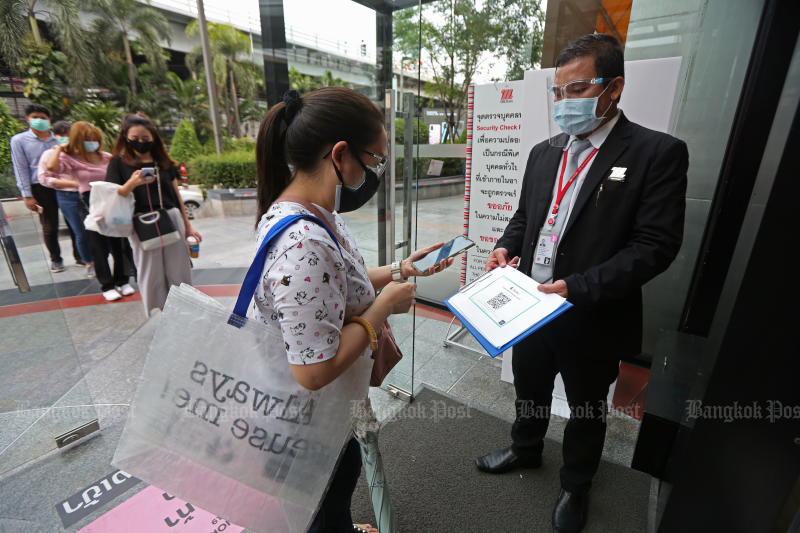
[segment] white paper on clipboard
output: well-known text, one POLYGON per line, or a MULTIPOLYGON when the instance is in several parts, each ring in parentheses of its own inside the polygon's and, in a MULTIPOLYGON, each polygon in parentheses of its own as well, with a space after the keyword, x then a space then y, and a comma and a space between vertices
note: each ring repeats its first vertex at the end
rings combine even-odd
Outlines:
POLYGON ((539 283, 512 267, 498 267, 464 287, 449 300, 462 316, 496 347, 502 347, 560 308, 565 302, 564 298, 555 294, 546 294, 538 291, 539 283))

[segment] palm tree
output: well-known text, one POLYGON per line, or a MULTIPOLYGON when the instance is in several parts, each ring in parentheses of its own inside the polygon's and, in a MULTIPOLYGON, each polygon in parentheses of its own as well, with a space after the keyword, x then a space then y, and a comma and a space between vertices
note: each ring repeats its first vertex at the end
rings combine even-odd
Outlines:
MULTIPOLYGON (((240 117, 238 96, 239 92, 253 97, 262 78, 257 73, 256 66, 249 60, 252 50, 249 37, 232 26, 226 24, 208 23, 209 40, 213 59, 213 68, 217 94, 220 100, 226 92, 231 110, 227 113, 229 126, 236 137, 241 137, 240 117), (241 56, 248 56, 242 60, 241 56)), ((187 57, 187 64, 197 67, 201 53, 198 46, 187 57)), ((188 37, 193 38, 199 34, 199 26, 197 21, 192 21, 186 28, 185 32, 188 37)))
POLYGON ((42 14, 46 16, 48 26, 58 47, 67 57, 69 61, 75 68, 70 69, 70 78, 80 86, 90 82, 93 69, 86 31, 79 22, 79 2, 75 0, 0 0, 0 56, 7 65, 19 67, 21 62, 32 53, 32 45, 36 51, 47 45, 40 34, 36 14, 42 14))
POLYGON ((168 84, 175 103, 175 107, 183 118, 192 118, 193 110, 203 101, 203 96, 201 88, 201 83, 194 79, 190 78, 186 80, 182 80, 176 73, 169 71, 166 75, 168 84))
POLYGON ((326 70, 324 74, 320 78, 320 83, 322 87, 328 87, 337 86, 350 87, 353 85, 347 82, 342 79, 334 76, 330 70, 326 70))
POLYGON ((162 50, 159 39, 171 43, 171 32, 168 21, 162 13, 149 6, 149 0, 89 0, 90 9, 100 16, 93 23, 95 35, 103 35, 103 41, 121 44, 127 66, 130 91, 133 97, 137 96, 136 71, 133 60, 131 33, 137 34, 137 43, 148 62, 155 70, 166 71, 162 50))

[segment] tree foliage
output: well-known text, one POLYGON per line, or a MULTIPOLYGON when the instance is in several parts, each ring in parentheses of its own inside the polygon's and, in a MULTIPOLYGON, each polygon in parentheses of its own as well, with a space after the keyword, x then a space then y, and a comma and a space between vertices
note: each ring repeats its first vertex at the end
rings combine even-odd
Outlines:
POLYGON ((1 99, 0 102, 0 197, 9 197, 18 195, 14 185, 12 163, 10 148, 10 140, 12 136, 20 132, 24 129, 21 123, 12 116, 8 107, 1 99))
POLYGON ((293 65, 289 70, 289 74, 290 88, 298 91, 304 93, 324 87, 335 86, 351 87, 353 85, 340 78, 334 76, 330 70, 326 70, 325 74, 321 76, 314 76, 300 73, 293 65))
POLYGON ((186 163, 192 158, 202 154, 202 147, 198 139, 192 121, 185 119, 180 122, 172 140, 169 151, 171 156, 180 163, 186 163))
POLYGON ((68 96, 66 78, 69 65, 67 56, 54 48, 49 43, 43 42, 39 45, 30 39, 27 43, 28 54, 19 63, 19 69, 24 81, 24 89, 23 93, 26 98, 46 106, 50 109, 54 119, 64 117, 69 100, 68 96))
POLYGON ((93 66, 87 33, 79 22, 79 14, 81 3, 77 0, 0 0, 0 58, 11 67, 24 68, 30 61, 30 55, 45 47, 52 47, 40 34, 36 15, 42 15, 47 19, 49 28, 55 43, 67 59, 71 67, 67 73, 70 83, 83 87, 93 80, 93 66))
POLYGON ((73 122, 80 121, 85 121, 91 123, 100 129, 103 135, 103 144, 105 150, 110 151, 119 133, 119 128, 122 117, 122 111, 117 107, 111 103, 97 98, 93 98, 86 101, 77 103, 71 107, 69 117, 73 122))
MULTIPOLYGON (((237 137, 241 136, 241 119, 239 95, 254 98, 263 82, 260 67, 251 61, 252 50, 249 37, 232 26, 225 24, 207 23, 217 97, 220 102, 225 108, 229 134, 237 137)), ((201 47, 197 46, 187 56, 186 61, 188 68, 205 79, 201 47)), ((192 21, 187 26, 185 32, 187 36, 193 38, 199 36, 199 25, 197 21, 192 21)))
POLYGON ((498 56, 508 58, 507 78, 518 79, 521 72, 540 60, 543 17, 539 0, 485 0, 480 3, 476 0, 441 0, 424 6, 421 21, 418 7, 397 11, 394 16, 394 42, 396 50, 429 67, 433 75, 433 82, 427 84, 426 89, 442 102, 451 130, 454 134, 466 107, 467 90, 477 74, 498 56))
POLYGON ((101 48, 106 51, 105 58, 113 62, 118 62, 120 51, 125 62, 127 69, 129 95, 128 100, 137 96, 136 69, 133 57, 135 52, 145 56, 148 64, 154 72, 165 73, 166 69, 165 52, 161 47, 160 41, 171 42, 171 31, 165 15, 148 5, 150 0, 87 0, 86 4, 98 17, 92 22, 92 42, 106 44, 101 48), (132 43, 132 34, 136 34, 136 45, 132 43))

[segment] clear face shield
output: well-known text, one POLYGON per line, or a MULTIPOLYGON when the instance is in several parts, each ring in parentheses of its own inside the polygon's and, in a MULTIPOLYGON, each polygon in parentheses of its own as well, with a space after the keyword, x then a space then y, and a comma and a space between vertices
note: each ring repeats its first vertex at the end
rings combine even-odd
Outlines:
POLYGON ((547 80, 548 125, 548 134, 550 146, 561 148, 566 146, 571 135, 577 135, 591 131, 604 120, 604 116, 596 116, 598 96, 591 96, 593 86, 604 83, 604 78, 578 79, 559 85, 555 85, 554 78, 549 76, 547 80))

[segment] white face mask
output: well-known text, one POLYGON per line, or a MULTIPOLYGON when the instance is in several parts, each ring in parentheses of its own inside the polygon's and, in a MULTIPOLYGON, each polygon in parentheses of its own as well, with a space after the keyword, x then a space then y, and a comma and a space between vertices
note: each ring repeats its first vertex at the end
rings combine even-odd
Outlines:
MULTIPOLYGON (((564 133, 575 136, 592 131, 598 127, 605 119, 605 115, 611 107, 611 103, 599 118, 596 114, 599 96, 588 98, 564 98, 554 103, 553 112, 553 118, 564 133)), ((600 94, 602 95, 608 87, 600 94)))
POLYGON ((95 141, 84 141, 84 147, 87 152, 94 152, 98 150, 99 150, 100 144, 99 142, 95 141))

